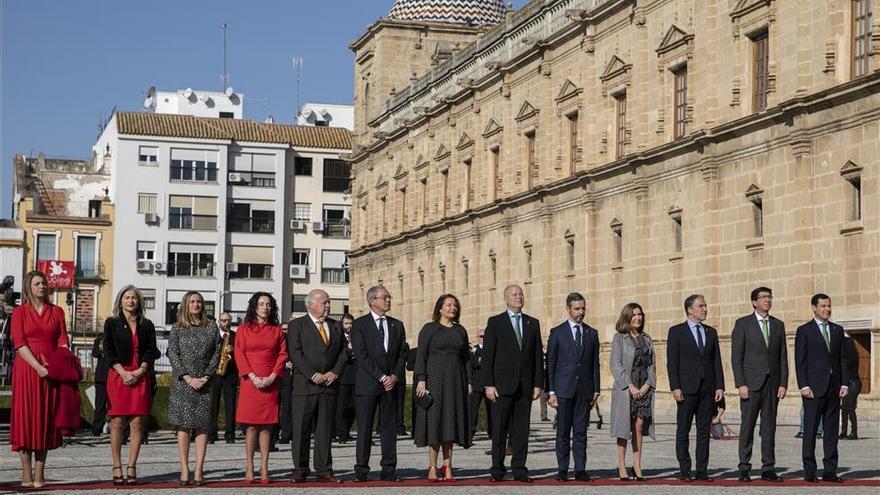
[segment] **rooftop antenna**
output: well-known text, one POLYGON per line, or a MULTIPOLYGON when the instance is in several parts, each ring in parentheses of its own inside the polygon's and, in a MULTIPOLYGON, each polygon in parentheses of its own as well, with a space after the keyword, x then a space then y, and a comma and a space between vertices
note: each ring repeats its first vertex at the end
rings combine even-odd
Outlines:
POLYGON ((223 35, 223 73, 221 77, 223 85, 220 91, 225 91, 229 84, 229 76, 227 68, 227 38, 229 27, 228 23, 222 23, 223 35))
POLYGON ((300 55, 292 58, 293 67, 296 72, 296 117, 298 117, 300 112, 300 75, 303 64, 303 59, 300 55))

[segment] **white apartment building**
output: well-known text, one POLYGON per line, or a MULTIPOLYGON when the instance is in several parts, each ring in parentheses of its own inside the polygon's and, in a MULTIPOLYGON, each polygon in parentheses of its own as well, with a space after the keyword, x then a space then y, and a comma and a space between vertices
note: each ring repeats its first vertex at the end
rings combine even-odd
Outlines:
POLYGON ((352 131, 354 126, 354 109, 353 105, 332 104, 322 103, 305 103, 299 110, 297 114, 297 125, 312 126, 318 126, 341 127, 352 131))
POLYGON ((340 157, 350 152, 350 137, 348 129, 259 123, 247 120, 149 112, 116 112, 95 144, 95 151, 109 156, 112 177, 110 195, 116 207, 114 291, 132 283, 143 290, 148 317, 160 328, 170 329, 182 296, 189 290, 199 290, 205 298, 208 312, 215 315, 225 309, 241 320, 253 292, 268 291, 278 299, 280 320, 304 313, 304 297, 312 288, 323 287, 331 295, 332 315, 339 316, 348 309, 349 189, 350 165, 340 157))

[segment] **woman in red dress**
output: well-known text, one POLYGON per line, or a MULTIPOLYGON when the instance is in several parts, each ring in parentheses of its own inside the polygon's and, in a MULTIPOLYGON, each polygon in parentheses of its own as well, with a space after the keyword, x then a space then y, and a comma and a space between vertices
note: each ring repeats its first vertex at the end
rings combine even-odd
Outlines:
POLYGON ((49 302, 47 278, 41 271, 31 271, 25 276, 23 287, 25 302, 12 313, 12 341, 18 355, 14 362, 12 376, 12 403, 10 427, 10 437, 11 449, 19 453, 22 469, 22 487, 42 487, 45 482, 44 469, 48 450, 57 448, 62 444, 61 432, 55 427, 55 418, 59 403, 59 388, 46 380, 48 360, 57 348, 69 345, 63 310, 49 302))
POLYGON ((239 398, 235 421, 246 426, 246 461, 245 480, 253 483, 253 457, 258 444, 261 456, 260 483, 269 484, 268 465, 272 426, 279 423, 279 391, 281 380, 277 379, 281 374, 287 359, 286 340, 279 324, 277 304, 273 296, 265 292, 258 292, 250 298, 244 322, 237 328, 234 357, 240 376, 239 398))
POLYGON ((104 326, 104 349, 109 368, 107 380, 107 392, 109 404, 108 414, 111 418, 111 449, 113 461, 113 483, 117 485, 133 485, 137 483, 136 465, 146 423, 151 408, 153 363, 160 355, 156 342, 154 324, 144 316, 142 295, 136 287, 130 285, 123 288, 117 295, 113 309, 113 316, 107 319, 104 326), (129 457, 125 477, 122 472, 121 451, 126 423, 130 425, 129 457))

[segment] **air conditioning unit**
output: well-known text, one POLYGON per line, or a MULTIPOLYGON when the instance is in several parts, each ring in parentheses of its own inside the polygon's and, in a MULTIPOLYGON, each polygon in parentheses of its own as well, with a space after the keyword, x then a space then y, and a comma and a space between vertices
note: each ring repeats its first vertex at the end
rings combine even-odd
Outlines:
POLYGON ((137 261, 137 263, 136 268, 138 272, 148 272, 152 270, 153 266, 152 262, 143 260, 139 260, 141 261, 137 261))
POLYGON ((293 230, 299 231, 300 230, 305 230, 306 228, 306 224, 307 222, 300 220, 291 220, 290 223, 290 229, 293 230))
POLYGON ((229 173, 228 176, 228 182, 231 183, 240 183, 244 181, 244 177, 239 173, 229 173))
POLYGON ((302 280, 307 278, 308 274, 307 265, 298 265, 294 264, 289 266, 289 276, 291 279, 302 280))
POLYGON ((227 262, 226 265, 226 272, 237 272, 238 270, 238 263, 232 262, 227 262))
POLYGON ((155 225, 159 223, 159 218, 157 214, 155 213, 147 213, 145 214, 144 215, 144 219, 146 224, 155 225))
POLYGON ((165 272, 167 269, 167 263, 163 262, 155 262, 153 265, 155 273, 156 272, 165 272))
POLYGON ((324 229, 324 223, 322 222, 313 222, 312 225, 312 230, 315 232, 322 232, 324 229))

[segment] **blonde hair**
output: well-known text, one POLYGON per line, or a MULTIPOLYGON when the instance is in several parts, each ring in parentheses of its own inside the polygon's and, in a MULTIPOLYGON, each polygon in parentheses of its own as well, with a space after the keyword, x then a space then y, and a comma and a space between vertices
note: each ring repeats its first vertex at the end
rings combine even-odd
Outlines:
POLYGON ((113 317, 125 318, 124 311, 122 307, 122 300, 126 292, 131 291, 135 293, 137 300, 137 305, 133 313, 136 321, 140 322, 144 318, 143 297, 139 289, 133 285, 125 285, 117 294, 112 311, 113 317))
MULTIPOLYGON (((34 278, 39 277, 47 284, 47 290, 48 288, 48 278, 44 273, 38 270, 34 270, 27 273, 24 278, 22 290, 24 298, 29 304, 33 306, 37 300, 31 289, 31 284, 34 278)), ((49 293, 48 289, 42 303, 45 304, 49 304, 49 293)))
POLYGON ((183 328, 195 327, 200 326, 204 326, 208 324, 208 319, 205 313, 205 298, 197 291, 188 291, 183 297, 178 307, 177 316, 177 325, 183 328), (198 296, 202 302, 202 311, 196 316, 189 312, 188 307, 189 299, 194 296, 198 296))

